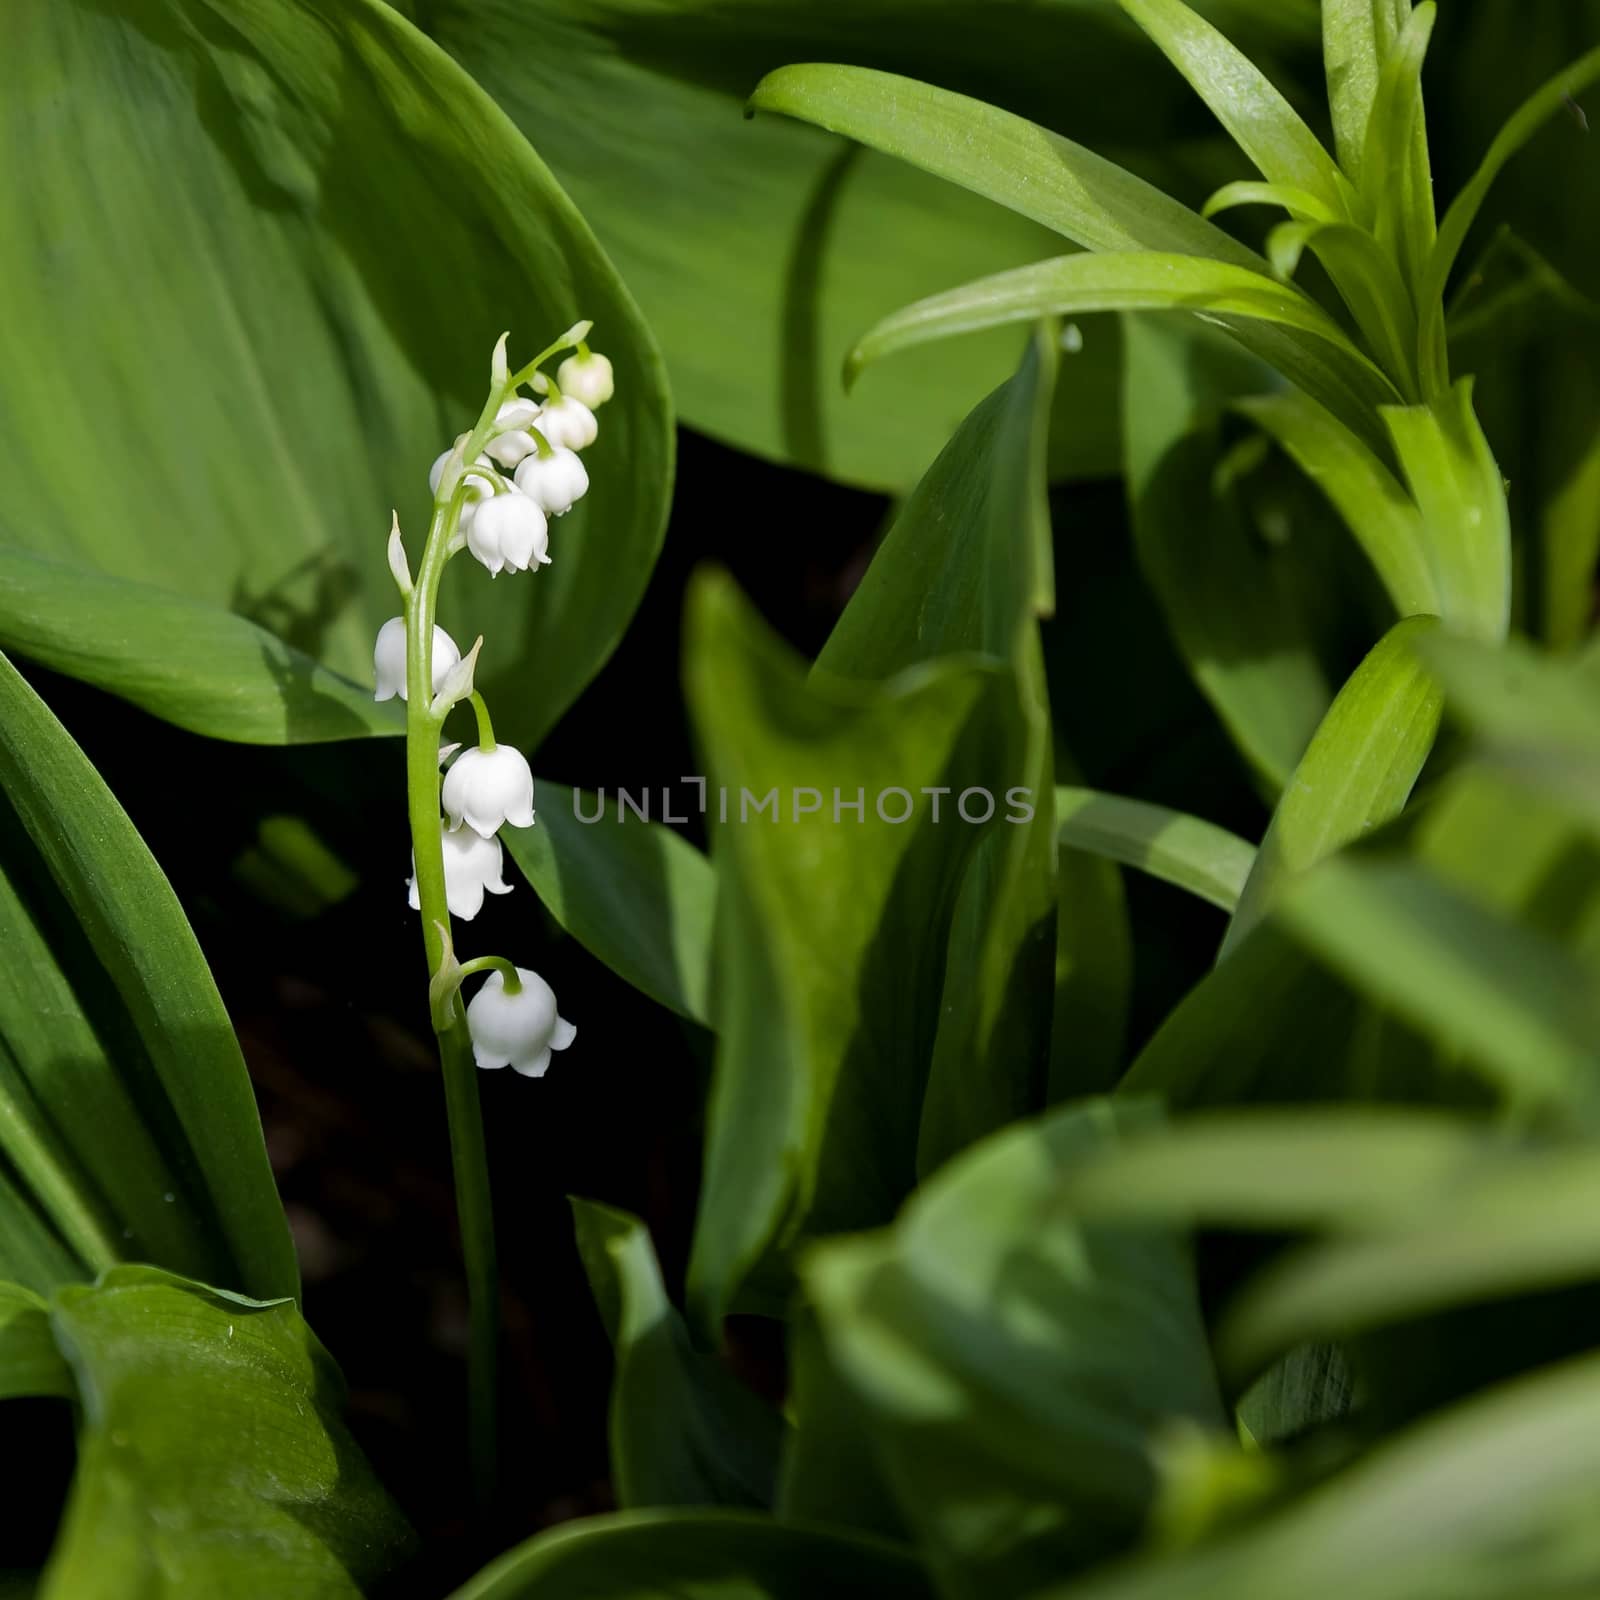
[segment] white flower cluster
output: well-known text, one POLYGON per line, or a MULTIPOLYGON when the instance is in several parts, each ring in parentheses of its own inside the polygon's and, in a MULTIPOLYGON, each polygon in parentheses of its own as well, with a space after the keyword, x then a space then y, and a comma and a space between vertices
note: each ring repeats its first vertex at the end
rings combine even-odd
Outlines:
MULTIPOLYGON (((613 366, 582 341, 590 325, 582 322, 563 337, 574 353, 561 363, 554 382, 539 372, 537 360, 513 380, 506 369, 504 337, 494 351, 493 416, 436 458, 428 478, 436 509, 424 571, 428 592, 417 596, 397 519, 390 535, 388 563, 416 624, 431 615, 441 548, 445 559, 463 546, 494 576, 549 565, 549 520, 566 514, 589 489, 589 475, 578 455, 599 436, 595 410, 614 395, 613 366), (516 392, 525 377, 543 398, 533 399, 516 392), (469 463, 465 458, 469 445, 482 448, 469 463)), ((431 704, 408 709, 413 739, 421 716, 430 739, 456 703, 470 697, 479 716, 480 744, 458 755, 442 779, 440 825, 446 901, 450 916, 472 921, 483 907, 485 894, 509 894, 498 830, 534 825, 534 781, 527 761, 518 750, 495 743, 484 703, 472 686, 479 644, 466 657, 444 629, 434 625, 430 651, 431 704)), ((558 1015, 554 994, 538 974, 486 956, 462 972, 493 967, 465 1011, 477 1065, 487 1069, 510 1067, 526 1076, 543 1076, 553 1051, 570 1046, 577 1030, 558 1015)), ((407 616, 392 618, 380 629, 374 649, 375 697, 408 699, 407 657, 410 640, 407 616)), ((414 855, 408 903, 422 909, 414 855)), ((460 747, 452 744, 439 752, 444 764, 460 747)))
MULTIPOLYGON (((586 350, 563 361, 554 384, 542 378, 548 396, 541 402, 519 395, 505 401, 496 411, 495 432, 463 478, 464 498, 458 526, 470 553, 495 577, 503 570, 522 571, 549 564, 549 520, 565 515, 589 490, 589 476, 578 454, 599 437, 595 409, 613 396, 614 380, 609 359, 586 350)), ((437 495, 446 467, 468 437, 463 435, 436 459, 429 475, 430 490, 437 495)))

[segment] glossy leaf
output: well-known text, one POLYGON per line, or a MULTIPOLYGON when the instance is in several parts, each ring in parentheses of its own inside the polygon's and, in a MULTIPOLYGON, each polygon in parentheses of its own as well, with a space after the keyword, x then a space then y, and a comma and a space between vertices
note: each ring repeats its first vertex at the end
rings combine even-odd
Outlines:
POLYGON ((315 1600, 360 1596, 408 1555, 413 1537, 342 1425, 343 1391, 337 1370, 289 1301, 249 1301, 145 1267, 119 1267, 91 1286, 62 1288, 54 1298, 50 1321, 83 1398, 77 1471, 63 1525, 40 1587, 40 1600, 121 1600, 133 1593, 156 1600, 198 1594, 230 1595, 249 1600, 293 1594, 315 1600))
POLYGON ((1426 140, 1421 77, 1437 11, 1433 0, 1422 0, 1405 18, 1382 63, 1362 160, 1363 199, 1374 220, 1374 232, 1383 250, 1399 263, 1406 283, 1421 284, 1437 233, 1431 171, 1426 140))
MULTIPOLYGON (((243 0, 61 5, 29 0, 10 19, 17 92, 5 100, 0 202, 12 222, 0 247, 0 290, 9 309, 0 341, 0 393, 13 424, 0 441, 0 543, 166 590, 247 616, 332 670, 365 683, 377 626, 399 610, 384 551, 392 506, 416 550, 428 516, 427 466, 482 407, 493 342, 506 327, 526 355, 583 316, 617 367, 617 389, 588 458, 593 490, 556 532, 553 565, 535 581, 494 584, 469 561, 447 576, 440 618, 448 630, 488 639, 479 676, 505 736, 530 745, 552 726, 610 653, 644 590, 661 539, 672 474, 672 424, 659 359, 632 302, 572 205, 515 128, 460 68, 383 3, 294 0, 265 12, 243 0)), ((159 673, 164 652, 118 672, 159 673)))
POLYGON ((51 1332, 47 1301, 25 1288, 12 1284, 0 1284, 0 1401, 17 1398, 48 1396, 71 1399, 76 1393, 71 1372, 58 1350, 51 1332))
POLYGON ((370 688, 337 675, 246 617, 188 596, 66 564, 13 547, 0 549, 0 648, 105 690, 178 727, 213 738, 253 744, 304 744, 404 732, 403 708, 397 700, 378 705, 370 688))
POLYGON ((1222 945, 1225 958, 1260 920, 1284 889, 1323 858, 1401 813, 1433 747, 1442 711, 1442 695, 1415 647, 1437 627, 1433 619, 1416 618, 1398 623, 1368 655, 1333 702, 1279 802, 1222 945))
MULTIPOLYGON (((70 1146, 74 1164, 58 1166, 64 1191, 99 1221, 100 1248, 84 1257, 91 1266, 103 1265, 107 1251, 147 1254, 169 1265, 266 1293, 293 1294, 299 1286, 293 1251, 266 1158, 258 1115, 242 1056, 213 981, 173 891, 129 821, 83 754, 14 670, 0 658, 0 783, 16 821, 7 875, 19 860, 27 875, 27 901, 17 898, 16 883, 0 899, 13 950, 28 964, 11 968, 24 987, 0 996, 8 1018, 8 1055, 18 1072, 11 1092, 37 1104, 70 1146)), ((12 1136, 42 1151, 45 1120, 30 1117, 12 1136)), ((45 1209, 64 1221, 54 1188, 38 1192, 45 1209)), ((83 1231, 65 1228, 75 1245, 83 1231)))
POLYGON ((715 883, 705 855, 672 830, 629 811, 620 802, 539 780, 535 828, 503 830, 500 838, 554 920, 620 977, 656 1001, 690 1020, 708 1024, 707 983, 709 979, 715 883))
POLYGON ((1393 7, 1368 0, 1324 0, 1321 9, 1327 88, 1339 162, 1344 172, 1359 186, 1363 181, 1362 160, 1382 65, 1395 34, 1393 7))
POLYGON ((554 1529, 501 1557, 454 1594, 452 1600, 647 1600, 671 1593, 675 1600, 812 1600, 821 1592, 847 1600, 932 1600, 933 1591, 911 1554, 892 1544, 825 1529, 785 1525, 753 1513, 677 1511, 633 1512, 576 1521, 554 1529))
POLYGON ((766 1506, 772 1501, 783 1425, 779 1417, 712 1357, 694 1350, 682 1318, 668 1299, 647 1229, 635 1218, 608 1207, 575 1199, 573 1204, 578 1246, 613 1347, 615 1364, 610 1411, 611 1468, 619 1504, 626 1508, 680 1505, 766 1506))
POLYGON ((985 829, 951 818, 947 804, 936 824, 926 790, 979 785, 1009 758, 1015 689, 997 669, 959 659, 914 668, 880 686, 809 675, 759 624, 725 578, 707 574, 690 593, 686 675, 688 697, 714 795, 712 860, 719 880, 711 1014, 718 1038, 704 1178, 689 1276, 690 1309, 703 1330, 714 1329, 737 1287, 762 1266, 747 1301, 779 1311, 789 1295, 787 1256, 803 1236, 885 1220, 915 1181, 925 1085, 933 1050, 954 899, 985 829), (848 896, 822 887, 849 882, 848 896))
POLYGON ((1120 0, 1123 10, 1145 30, 1200 95, 1267 181, 1307 191, 1336 213, 1345 214, 1350 196, 1349 184, 1316 137, 1267 77, 1214 26, 1180 0, 1120 0))
POLYGON ((1079 1225, 1053 1199, 1062 1177, 1150 1123, 1151 1107, 1090 1102, 1002 1133, 963 1156, 922 1189, 890 1234, 822 1245, 808 1260, 805 1276, 830 1352, 867 1413, 869 1431, 904 1514, 946 1593, 1023 1592, 1120 1547, 1136 1536, 1154 1496, 1153 1436, 1183 1420, 1217 1426, 1222 1417, 1186 1244, 1167 1229, 1079 1225))
POLYGON ((1064 847, 1093 853, 1143 871, 1187 891, 1229 912, 1234 909, 1256 856, 1255 847, 1224 828, 1167 808, 1086 789, 1057 787, 1055 805, 1058 840, 1064 847))
POLYGON ((1587 1119, 1600 1099, 1600 1007, 1590 974, 1555 943, 1483 908, 1466 895, 1408 863, 1329 861, 1285 897, 1281 913, 1298 938, 1362 990, 1461 1050, 1496 1081, 1512 1104, 1551 1107, 1587 1119))

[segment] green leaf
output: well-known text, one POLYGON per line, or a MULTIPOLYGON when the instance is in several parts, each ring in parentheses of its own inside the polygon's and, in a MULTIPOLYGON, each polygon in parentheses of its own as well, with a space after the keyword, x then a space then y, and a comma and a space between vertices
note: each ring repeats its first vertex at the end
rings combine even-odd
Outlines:
POLYGON ((1233 951, 1290 883, 1327 856, 1401 813, 1432 749, 1441 718, 1442 694, 1414 648, 1438 626, 1432 618, 1411 618, 1396 625, 1367 656, 1333 702, 1279 802, 1222 943, 1222 958, 1233 951))
POLYGON ((1471 180, 1449 207, 1429 256, 1419 298, 1424 369, 1441 382, 1447 370, 1444 294, 1461 251, 1492 186, 1505 166, 1564 105, 1600 78, 1600 47, 1596 47, 1552 78, 1523 103, 1498 134, 1471 180))
POLYGON ((897 350, 956 334, 1044 315, 1143 310, 1181 311, 1217 322, 1263 321, 1290 331, 1276 358, 1284 373, 1329 407, 1360 418, 1366 409, 1398 397, 1392 386, 1320 307, 1301 292, 1251 268, 1194 256, 1144 252, 1070 255, 1003 273, 919 302, 884 319, 864 335, 850 355, 847 376, 897 350), (1337 373, 1338 391, 1330 391, 1321 380, 1325 369, 1337 373))
MULTIPOLYGON (((912 163, 1045 224, 1088 250, 1118 253, 1146 251, 1204 257, 1246 272, 1261 272, 1266 263, 1227 234, 1146 182, 1070 140, 983 102, 900 77, 867 69, 813 64, 782 68, 761 80, 750 106, 810 121, 912 163)), ((1388 384, 1359 354, 1353 363, 1345 352, 1258 318, 1223 317, 1229 332, 1256 355, 1281 370, 1381 448, 1382 440, 1369 411, 1388 392, 1388 384)))
POLYGON ((711 1017, 718 1036, 704 1179, 689 1276, 689 1305, 702 1330, 714 1330, 735 1289, 762 1265, 750 1302, 781 1312, 789 1293, 788 1255, 803 1235, 886 1220, 916 1180, 924 1090, 934 1047, 954 900, 987 827, 952 818, 947 798, 936 823, 925 791, 981 786, 1014 758, 1015 686, 997 669, 963 657, 914 668, 879 686, 811 674, 763 629, 724 576, 707 574, 690 591, 685 685, 714 800, 712 860, 719 880, 711 1017))
POLYGON ((1141 26, 1206 103, 1267 181, 1308 192, 1341 217, 1348 214, 1351 186, 1316 137, 1267 77, 1216 28, 1179 0, 1119 0, 1123 10, 1141 26))
POLYGON ((1241 399, 1233 406, 1267 432, 1289 455, 1336 508, 1383 583, 1400 616, 1439 614, 1442 606, 1418 509, 1390 470, 1369 447, 1328 412, 1298 393, 1287 391, 1241 399))
POLYGON ((1283 897, 1281 916, 1298 938, 1357 987, 1472 1059, 1514 1104, 1589 1116, 1600 1097, 1600 1007, 1591 975, 1555 942, 1479 905, 1475 900, 1410 863, 1331 860, 1283 897))
POLYGON ((613 1347, 615 1363, 610 1409, 611 1468, 619 1504, 625 1508, 682 1505, 766 1506, 772 1502, 783 1425, 781 1419, 715 1359, 694 1350, 682 1318, 667 1296, 648 1231, 638 1219, 608 1207, 576 1199, 572 1201, 579 1250, 613 1347))
POLYGON ((454 1594, 452 1600, 640 1600, 656 1600, 669 1593, 676 1600, 812 1600, 821 1593, 844 1600, 932 1600, 933 1592, 911 1554, 892 1544, 826 1529, 790 1526, 747 1512, 635 1511, 569 1523, 541 1535, 501 1557, 454 1594))
POLYGON ((1150 1123, 1150 1106, 1090 1102, 999 1134, 965 1155, 922 1188, 890 1234, 820 1245, 807 1260, 805 1276, 830 1353, 865 1410, 870 1432, 907 1520, 948 1594, 1021 1593, 1136 1538, 1156 1492, 1152 1440, 1163 1427, 1186 1420, 1216 1427, 1223 1421, 1186 1245, 1172 1230, 1086 1225, 1066 1215, 1054 1199, 1062 1177, 1150 1123))
POLYGON ((1293 1251, 1255 1279, 1231 1305, 1221 1335, 1221 1348, 1236 1373, 1257 1369, 1275 1353, 1308 1337, 1344 1337, 1453 1307, 1591 1283, 1600 1271, 1600 1253, 1591 1228, 1585 1226, 1600 1196, 1600 1161, 1588 1147, 1508 1156, 1431 1193, 1420 1193, 1412 1207, 1387 1215, 1355 1237, 1336 1236, 1293 1251))
POLYGON ((72 1373, 56 1347, 50 1328, 48 1302, 30 1290, 17 1285, 0 1283, 0 1400, 45 1396, 73 1399, 76 1394, 72 1373))
POLYGON ((1285 560, 1256 539, 1234 486, 1220 471, 1222 409, 1240 396, 1270 384, 1270 377, 1218 342, 1131 318, 1125 333, 1127 368, 1124 395, 1128 488, 1140 561, 1191 673, 1246 759, 1274 791, 1284 785, 1333 698, 1285 560))
POLYGON ((1408 15, 1383 61, 1362 158, 1362 198, 1374 222, 1374 233, 1383 250, 1399 264, 1405 282, 1420 286, 1436 239, 1433 182, 1427 144, 1421 77, 1437 11, 1433 0, 1425 0, 1408 15))
POLYGON ((1472 408, 1473 385, 1469 378, 1429 406, 1385 409, 1384 418, 1419 511, 1443 621, 1457 631, 1494 640, 1505 638, 1511 615, 1511 550, 1510 523, 1504 481, 1472 408))
POLYGON ((1396 36, 1393 6, 1368 0, 1324 0, 1321 7, 1325 66, 1329 101, 1339 162, 1343 170, 1358 187, 1363 183, 1362 162, 1383 62, 1396 36))
POLYGON ((1600 1358, 1590 1355, 1518 1379, 1407 1430, 1310 1492, 1234 1534, 1169 1558, 1133 1563, 1084 1583, 1042 1591, 1047 1600, 1189 1600, 1198 1595, 1226 1595, 1231 1600, 1349 1600, 1458 1600, 1468 1595, 1489 1600, 1553 1600, 1556 1595, 1585 1592, 1600 1574, 1600 1553, 1593 1538, 1589 1488, 1600 1465, 1600 1358))
POLYGON ((132 1593, 155 1600, 205 1594, 265 1600, 291 1594, 313 1600, 359 1596, 410 1552, 412 1537, 339 1419, 344 1395, 338 1371, 290 1301, 258 1302, 191 1283, 149 1267, 120 1267, 90 1286, 62 1288, 54 1298, 50 1321, 84 1400, 77 1469, 68 1508, 40 1590, 41 1600, 123 1600, 132 1593))
POLYGON ((253 744, 305 744, 405 732, 399 702, 376 703, 370 690, 331 672, 246 617, 174 592, 48 559, 14 547, 0 547, 0 648, 107 691, 176 726, 209 737, 253 744))
MULTIPOLYGON (((100 1225, 67 1228, 72 1243, 98 1241, 85 1263, 102 1266, 109 1252, 139 1254, 265 1294, 293 1294, 299 1286, 293 1251, 270 1171, 249 1078, 221 999, 172 890, 135 830, 84 755, 10 665, 0 658, 0 784, 28 849, 24 854, 31 904, 0 892, 0 919, 11 933, 6 945, 27 963, 11 971, 21 990, 0 986, 16 1095, 36 1102, 75 1158, 38 1198, 63 1226, 69 1201, 100 1225), (71 953, 70 970, 56 966, 57 953, 71 953), (89 1018, 78 992, 85 991, 95 1014, 89 1018)), ((52 1155, 34 1119, 12 1130, 12 1158, 27 1177, 24 1160, 52 1155)))
POLYGON ((379 0, 289 0, 266 11, 243 0, 113 0, 91 7, 26 0, 11 19, 17 91, 0 114, 0 205, 12 222, 0 244, 0 296, 8 308, 0 396, 12 423, 0 441, 0 543, 237 612, 352 681, 367 682, 376 628, 400 609, 384 553, 392 506, 416 551, 428 514, 428 464, 481 409, 493 342, 506 327, 528 355, 582 315, 616 365, 618 386, 587 459, 593 488, 554 534, 554 565, 534 580, 492 585, 474 562, 458 562, 445 582, 440 621, 466 645, 480 630, 487 640, 478 677, 506 738, 536 744, 606 660, 642 595, 661 541, 673 469, 671 418, 659 359, 635 307, 572 205, 512 124, 457 65, 379 0))
POLYGON ((540 779, 537 827, 504 831, 502 837, 511 856, 557 922, 611 970, 652 999, 690 1020, 709 1023, 707 985, 710 968, 715 880, 703 853, 670 829, 631 813, 620 803, 540 779))
POLYGON ((1140 870, 1187 891, 1226 911, 1233 911, 1255 859, 1255 847, 1221 827, 1167 808, 1085 789, 1057 787, 1055 803, 1058 838, 1062 846, 1095 854, 1140 870))

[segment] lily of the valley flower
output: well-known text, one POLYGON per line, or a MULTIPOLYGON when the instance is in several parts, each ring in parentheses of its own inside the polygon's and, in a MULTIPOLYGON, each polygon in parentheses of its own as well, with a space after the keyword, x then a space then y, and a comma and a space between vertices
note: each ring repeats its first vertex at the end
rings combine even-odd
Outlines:
POLYGON ((569 448, 559 447, 546 456, 536 454, 526 457, 516 469, 515 480, 517 488, 532 499, 551 516, 562 516, 587 492, 589 485, 587 470, 575 452, 569 448))
POLYGON ((574 398, 591 408, 596 408, 612 398, 614 391, 614 378, 612 364, 605 356, 592 352, 581 352, 564 359, 557 372, 557 383, 563 394, 574 398))
MULTIPOLYGON (((502 894, 511 892, 512 886, 503 881, 503 852, 498 838, 484 838, 472 830, 449 831, 441 826, 441 832, 448 908, 451 915, 466 920, 473 920, 482 908, 485 893, 502 894)), ((420 910, 420 902, 415 873, 415 857, 413 853, 412 874, 408 884, 411 909, 420 910)))
POLYGON ((592 410, 576 397, 564 394, 558 399, 547 403, 539 413, 538 428, 550 445, 580 451, 594 443, 598 433, 598 425, 592 410))
POLYGON ((514 748, 498 744, 489 749, 471 748, 462 753, 446 773, 442 787, 442 803, 453 831, 464 823, 486 839, 507 823, 518 828, 534 825, 534 779, 525 757, 514 748))
MULTIPOLYGON (((463 530, 468 529, 479 506, 495 497, 497 485, 501 482, 488 456, 481 454, 473 465, 487 470, 480 472, 469 472, 466 476, 467 495, 461 512, 459 525, 463 530)), ((444 468, 453 453, 453 447, 437 457, 430 470, 429 477, 430 493, 437 495, 444 468)))
POLYGON ((521 987, 508 993, 504 976, 499 970, 490 972, 466 1009, 466 1019, 477 1065, 483 1069, 499 1069, 509 1065, 516 1073, 531 1077, 543 1076, 549 1065, 552 1051, 567 1049, 576 1038, 575 1026, 558 1015, 556 997, 548 984, 533 971, 517 967, 516 972, 521 987))
POLYGON ((548 553, 548 522, 544 509, 527 494, 513 489, 480 507, 466 534, 467 548, 494 576, 506 568, 521 572, 537 565, 550 564, 548 553))
MULTIPOLYGON (((406 676, 406 624, 403 617, 395 617, 383 624, 377 636, 374 653, 375 699, 380 702, 399 696, 403 701, 409 697, 406 676)), ((441 627, 434 625, 431 670, 433 692, 438 693, 448 675, 461 660, 461 652, 451 637, 441 627)))
POLYGON ((507 471, 513 469, 535 449, 534 440, 525 430, 539 419, 541 409, 539 403, 518 395, 501 405, 496 413, 496 428, 503 430, 486 448, 485 454, 507 471))

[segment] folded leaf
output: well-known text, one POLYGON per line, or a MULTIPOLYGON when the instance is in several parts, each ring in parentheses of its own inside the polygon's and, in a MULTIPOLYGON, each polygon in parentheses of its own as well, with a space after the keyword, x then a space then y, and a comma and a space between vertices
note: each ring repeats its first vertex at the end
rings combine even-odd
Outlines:
POLYGON ((12 1284, 0 1284, 0 1399, 48 1396, 70 1399, 76 1395, 72 1374, 57 1348, 51 1333, 48 1302, 28 1289, 12 1284))

